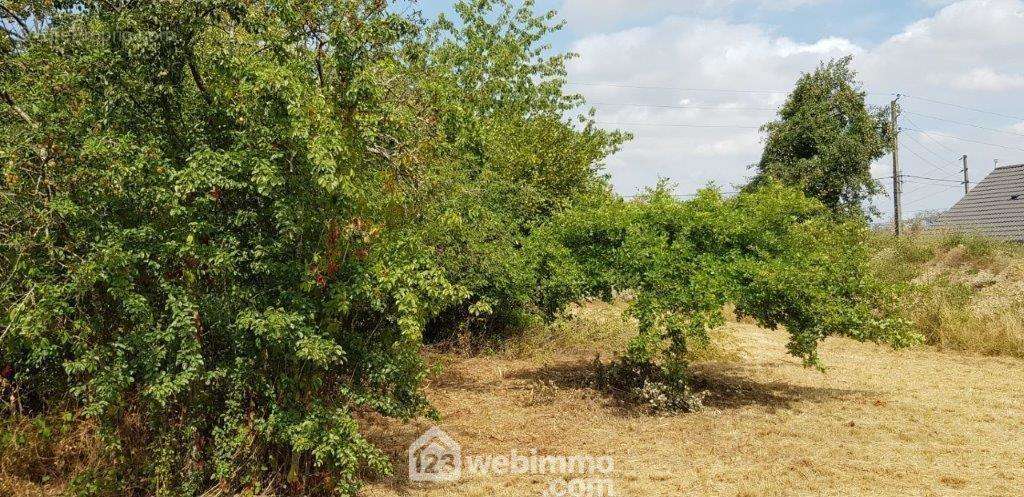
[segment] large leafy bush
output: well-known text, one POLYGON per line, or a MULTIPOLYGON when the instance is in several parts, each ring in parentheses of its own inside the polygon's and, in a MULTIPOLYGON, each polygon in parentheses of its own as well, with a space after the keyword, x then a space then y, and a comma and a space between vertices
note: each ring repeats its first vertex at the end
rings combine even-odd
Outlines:
POLYGON ((385 471, 387 461, 358 431, 357 416, 364 411, 405 418, 424 413, 427 406, 418 388, 425 371, 417 351, 427 323, 452 326, 472 313, 492 316, 524 307, 532 277, 515 247, 533 226, 580 196, 602 195, 608 188, 595 170, 621 137, 584 126, 572 126, 562 114, 579 102, 561 91, 564 57, 542 57, 539 42, 551 28, 548 18, 489 2, 459 4, 460 22, 424 23, 390 12, 384 2, 347 0, 235 2, 185 0, 168 2, 28 2, 12 6, 12 16, 40 21, 38 30, 22 30, 12 21, 3 54, 0 160, 4 167, 2 226, 2 364, 11 365, 22 408, 38 412, 75 404, 100 424, 111 462, 105 477, 118 492, 192 495, 216 484, 227 490, 258 486, 274 475, 284 475, 292 492, 351 491, 362 467, 385 471))
POLYGON ((693 201, 678 201, 661 185, 634 202, 612 202, 601 206, 565 211, 536 233, 530 248, 536 264, 547 268, 545 279, 539 283, 537 301, 550 303, 549 310, 557 310, 561 302, 582 297, 607 296, 620 289, 636 293, 629 312, 639 320, 640 333, 631 344, 625 359, 630 367, 651 363, 670 369, 670 376, 684 375, 690 350, 708 345, 708 331, 724 323, 722 307, 731 302, 739 315, 752 317, 768 328, 784 327, 790 333, 789 351, 808 365, 822 367, 816 352, 818 343, 831 335, 904 346, 919 340, 893 306, 895 288, 873 277, 868 270, 867 225, 861 220, 836 215, 817 200, 805 197, 800 191, 771 184, 727 200, 714 189, 703 190, 693 201))

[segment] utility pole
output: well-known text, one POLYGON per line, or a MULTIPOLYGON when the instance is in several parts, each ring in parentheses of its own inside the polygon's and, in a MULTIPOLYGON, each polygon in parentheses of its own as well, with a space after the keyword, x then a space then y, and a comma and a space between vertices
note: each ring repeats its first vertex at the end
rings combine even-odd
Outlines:
POLYGON ((969 179, 967 159, 967 155, 962 155, 963 169, 963 178, 964 194, 966 195, 969 190, 969 183, 970 185, 969 179))
POLYGON ((901 176, 899 164, 899 143, 898 141, 899 129, 898 121, 900 110, 898 103, 900 96, 898 93, 895 98, 891 103, 892 154, 893 170, 893 192, 894 210, 893 215, 894 235, 899 238, 901 231, 901 176))

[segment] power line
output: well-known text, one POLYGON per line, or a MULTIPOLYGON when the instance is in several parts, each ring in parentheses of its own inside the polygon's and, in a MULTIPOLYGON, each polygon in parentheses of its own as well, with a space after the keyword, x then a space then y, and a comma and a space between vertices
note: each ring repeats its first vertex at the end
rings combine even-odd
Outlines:
MULTIPOLYGON (((908 175, 902 175, 901 183, 906 183, 927 186, 945 186, 947 183, 956 181, 950 180, 943 180, 932 178, 920 177, 908 175), (905 179, 907 178, 913 178, 911 179, 905 179)), ((872 178, 876 180, 881 180, 890 179, 893 177, 889 176, 890 177, 876 178, 872 178)), ((886 185, 881 186, 887 191, 890 189, 886 185)), ((920 189, 921 188, 913 190, 905 193, 909 194, 920 189)), ((962 182, 956 182, 958 184, 962 184, 962 182)))
POLYGON ((927 118, 962 125, 972 127, 979 129, 1002 133, 1024 137, 1024 134, 1011 131, 988 127, 964 122, 949 119, 931 115, 909 111, 905 111, 908 113, 927 118))
POLYGON ((708 128, 725 128, 748 129, 760 129, 760 126, 725 125, 713 124, 693 124, 671 123, 632 123, 620 122, 594 121, 598 124, 618 126, 643 126, 666 127, 708 128))
MULTIPOLYGON (((677 198, 692 198, 697 197, 700 193, 691 193, 689 194, 670 194, 670 196, 677 198)), ((621 195, 619 196, 625 199, 633 199, 643 197, 648 195, 646 194, 632 194, 630 195, 621 195)), ((740 191, 718 191, 722 195, 735 195, 741 193, 740 191)))
MULTIPOLYGON (((947 188, 953 185, 945 185, 938 183, 925 182, 911 181, 915 184, 920 186, 906 193, 909 195, 926 189, 932 187, 940 187, 947 188)), ((944 191, 943 189, 939 191, 944 191)))
POLYGON ((958 104, 922 97, 903 94, 906 97, 933 103, 972 111, 980 113, 988 114, 1011 119, 1020 120, 1024 120, 1024 117, 1009 115, 966 106, 958 104))
MULTIPOLYGON (((566 85, 583 86, 602 86, 620 88, 636 89, 659 90, 687 91, 704 92, 736 93, 751 94, 790 94, 793 90, 740 89, 714 88, 703 88, 681 87, 654 85, 642 85, 617 82, 597 82, 567 81, 566 85)), ((865 91, 861 93, 868 95, 887 95, 891 96, 897 94, 892 92, 873 92, 865 91)))
MULTIPOLYGON (((932 182, 912 180, 904 179, 903 184, 920 185, 922 188, 928 186, 945 186, 949 185, 945 183, 932 182)), ((907 194, 912 193, 912 192, 907 192, 907 194)))
POLYGON ((927 184, 923 186, 920 186, 906 193, 911 194, 912 194, 922 190, 928 187, 929 186, 934 186, 930 184, 927 184))
MULTIPOLYGON (((907 202, 906 205, 911 205, 920 202, 920 201, 928 198, 933 195, 934 195, 945 191, 953 187, 945 187, 937 192, 933 192, 928 195, 921 197, 916 198, 910 202, 907 202)), ((932 186, 937 186, 939 185, 928 184, 924 184, 926 185, 919 186, 907 192, 907 196, 912 196, 916 193, 926 189, 932 186)))
POLYGON ((714 110, 741 111, 751 110, 762 111, 777 111, 777 108, 759 107, 725 107, 703 106, 664 105, 650 104, 622 103, 598 102, 589 102, 590 105, 632 106, 637 107, 665 108, 668 109, 691 109, 714 110))
POLYGON ((619 88, 660 90, 707 92, 733 93, 754 94, 787 94, 791 91, 771 90, 739 89, 698 88, 659 86, 634 85, 610 82, 567 82, 566 85, 589 86, 603 86, 619 88))
MULTIPOLYGON (((902 194, 906 195, 911 195, 932 186, 943 186, 941 185, 937 185, 933 183, 923 183, 911 182, 917 185, 921 185, 902 194)), ((917 199, 913 201, 916 202, 922 199, 917 199)))
POLYGON ((918 140, 911 134, 906 135, 909 138, 923 149, 927 151, 944 163, 945 161, 950 160, 935 152, 935 151, 918 140))
POLYGON ((905 203, 904 206, 909 206, 930 198, 934 195, 940 194, 945 192, 951 189, 960 187, 957 185, 950 185, 940 190, 935 192, 931 192, 927 195, 915 199, 905 203))
POLYGON ((1024 152, 1024 148, 1021 148, 1010 146, 974 140, 948 134, 935 132, 928 132, 915 128, 904 128, 924 133, 930 133, 938 136, 942 136, 967 142, 985 145, 1024 152))
MULTIPOLYGON (((925 132, 921 131, 922 135, 930 141, 938 145, 954 154, 959 154, 957 152, 940 141, 936 140, 929 135, 925 132)), ((917 128, 923 128, 919 125, 914 121, 907 116, 907 121, 917 128)))
POLYGON ((920 180, 924 180, 938 182, 953 182, 959 184, 963 184, 962 180, 947 179, 926 177, 925 176, 907 175, 903 175, 904 178, 910 178, 920 180))
MULTIPOLYGON (((949 171, 945 170, 932 162, 932 161, 926 158, 919 154, 913 149, 905 146, 906 150, 926 163, 936 170, 942 173, 949 173, 949 171)), ((902 176, 906 177, 909 175, 904 175, 902 176)))

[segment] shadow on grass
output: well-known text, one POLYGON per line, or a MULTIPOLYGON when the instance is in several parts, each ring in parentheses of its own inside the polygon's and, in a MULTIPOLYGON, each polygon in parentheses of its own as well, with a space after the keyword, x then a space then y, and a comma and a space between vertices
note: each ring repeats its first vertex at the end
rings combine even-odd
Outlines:
MULTIPOLYGON (((871 391, 795 385, 780 381, 761 381, 751 378, 748 367, 725 364, 705 364, 693 369, 692 383, 695 391, 706 391, 707 395, 703 402, 705 407, 717 409, 737 409, 750 406, 759 406, 771 412, 782 409, 787 409, 798 402, 819 402, 870 397, 879 394, 871 391)), ((510 378, 554 384, 560 388, 598 390, 595 382, 597 367, 593 362, 576 362, 555 364, 509 374, 510 378)), ((631 414, 643 414, 643 408, 623 401, 614 391, 600 392, 611 399, 615 406, 631 414)))
POLYGON ((794 385, 783 381, 759 381, 748 376, 746 367, 709 365, 694 370, 694 385, 696 389, 707 391, 708 395, 704 403, 709 407, 721 409, 735 409, 751 406, 759 406, 771 411, 790 408, 794 404, 802 402, 812 402, 819 403, 836 400, 850 400, 877 396, 878 392, 863 390, 794 385))
MULTIPOLYGON (((877 397, 880 393, 871 391, 795 385, 781 381, 762 381, 755 378, 753 372, 764 365, 756 366, 709 363, 693 367, 693 383, 696 390, 709 392, 703 402, 706 408, 722 411, 727 416, 729 410, 758 406, 770 413, 791 408, 795 404, 808 402, 819 403, 877 397)), ((584 391, 589 395, 606 399, 605 406, 617 415, 634 418, 651 415, 641 406, 625 402, 613 392, 599 390, 595 383, 597 365, 594 361, 578 360, 557 362, 541 366, 512 370, 502 375, 501 383, 511 380, 532 384, 551 385, 556 389, 584 391)), ((369 434, 370 441, 383 449, 393 463, 394 475, 385 477, 366 475, 368 480, 403 495, 420 486, 407 478, 407 445, 434 423, 423 419, 394 426, 389 430, 369 434)), ((446 390, 450 395, 460 390, 477 393, 482 391, 499 389, 494 383, 481 381, 461 371, 450 370, 432 380, 431 388, 446 390)), ((448 485, 447 491, 457 496, 460 483, 448 485)), ((455 413, 475 409, 471 405, 455 413)), ((685 416, 689 414, 680 413, 674 415, 685 416)))

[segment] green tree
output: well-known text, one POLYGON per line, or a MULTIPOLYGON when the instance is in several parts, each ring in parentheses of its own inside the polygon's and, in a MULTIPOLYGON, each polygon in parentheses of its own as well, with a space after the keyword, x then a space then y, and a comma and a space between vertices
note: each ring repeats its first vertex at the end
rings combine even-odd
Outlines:
POLYGON ((356 418, 373 414, 406 419, 430 412, 419 385, 427 372, 418 351, 429 322, 453 326, 528 306, 531 269, 520 252, 522 238, 552 214, 579 199, 609 194, 599 163, 623 138, 567 114, 580 100, 563 92, 564 56, 547 57, 542 40, 555 26, 550 17, 504 1, 459 2, 459 21, 428 24, 376 0, 175 0, 133 3, 83 0, 4 2, 0 73, 0 164, 3 168, 0 217, 0 366, 12 365, 25 410, 40 413, 69 406, 99 426, 110 465, 95 469, 90 481, 114 494, 196 495, 215 485, 230 492, 277 482, 277 491, 305 494, 353 491, 361 472, 389 470, 387 458, 363 437, 356 418))
POLYGON ((819 199, 832 211, 844 214, 863 214, 865 201, 883 190, 871 175, 870 164, 888 151, 887 112, 880 110, 872 110, 865 104, 865 92, 861 90, 854 71, 850 68, 851 56, 821 64, 813 73, 802 75, 780 111, 778 120, 765 124, 761 130, 767 134, 766 144, 750 187, 757 187, 772 180, 801 189, 809 196, 819 199))
POLYGON ((565 64, 572 54, 548 54, 547 38, 558 28, 553 11, 535 16, 533 2, 482 1, 458 2, 452 7, 457 20, 443 16, 426 30, 421 84, 433 105, 445 110, 439 127, 447 142, 460 145, 450 149, 445 161, 452 166, 431 190, 447 192, 428 203, 432 216, 454 220, 434 243, 445 252, 441 262, 456 281, 468 289, 470 296, 458 305, 450 307, 430 323, 431 340, 454 332, 497 333, 518 324, 536 310, 530 297, 536 275, 521 250, 525 237, 559 211, 598 198, 610 198, 610 187, 602 171, 604 158, 614 152, 628 135, 598 129, 587 115, 567 120, 566 115, 583 104, 582 97, 565 92, 565 64))
POLYGON ((566 301, 565 296, 606 296, 614 289, 628 289, 635 293, 629 312, 639 321, 640 333, 630 344, 627 356, 632 363, 654 363, 684 372, 689 352, 707 345, 709 330, 724 323, 721 310, 726 303, 734 303, 739 314, 755 318, 763 327, 775 328, 783 325, 790 335, 789 351, 809 366, 821 366, 816 345, 828 336, 842 336, 901 347, 919 340, 893 306, 895 289, 874 278, 868 270, 867 226, 862 218, 837 219, 822 203, 794 189, 772 184, 726 199, 717 190, 702 190, 693 201, 678 201, 662 185, 634 202, 617 202, 565 211, 539 231, 531 247, 538 261, 553 270, 538 286, 539 300, 566 301))

